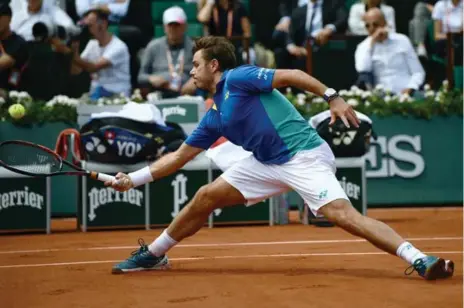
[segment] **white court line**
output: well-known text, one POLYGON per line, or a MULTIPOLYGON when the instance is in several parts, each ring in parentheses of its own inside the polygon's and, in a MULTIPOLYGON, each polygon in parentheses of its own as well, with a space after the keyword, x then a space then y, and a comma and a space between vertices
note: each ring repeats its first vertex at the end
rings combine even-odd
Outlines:
MULTIPOLYGON (((175 247, 178 248, 196 248, 219 247, 242 246, 254 246, 277 245, 313 244, 348 243, 357 243, 368 242, 363 239, 348 239, 346 240, 320 240, 286 241, 262 242, 225 243, 195 244, 180 244, 175 247)), ((21 250, 9 251, 0 251, 0 254, 8 254, 31 253, 53 252, 66 251, 82 251, 105 250, 116 250, 135 249, 139 246, 109 246, 105 247, 72 248, 56 249, 21 250)), ((463 240, 463 237, 423 237, 419 238, 407 238, 408 241, 448 241, 463 240)))
MULTIPOLYGON (((335 253, 315 253, 293 254, 283 254, 251 255, 220 256, 191 257, 170 258, 170 261, 197 261, 208 260, 231 259, 241 259, 264 258, 287 258, 298 257, 337 256, 361 256, 384 255, 389 255, 384 252, 344 252, 335 253)), ((32 264, 27 264, 5 265, 0 266, 0 269, 15 268, 47 267, 58 266, 83 265, 114 263, 120 262, 123 260, 104 260, 100 261, 86 261, 68 262, 54 263, 32 264)), ((441 255, 446 254, 463 254, 463 251, 430 251, 424 253, 429 254, 437 254, 441 255)))

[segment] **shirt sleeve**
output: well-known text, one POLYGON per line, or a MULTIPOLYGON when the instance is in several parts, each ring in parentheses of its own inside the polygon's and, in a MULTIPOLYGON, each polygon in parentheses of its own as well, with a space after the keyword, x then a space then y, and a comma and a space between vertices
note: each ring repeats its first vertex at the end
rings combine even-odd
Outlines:
POLYGON ((227 82, 228 86, 234 87, 246 92, 256 93, 261 92, 270 92, 273 90, 272 83, 275 72, 275 69, 263 68, 251 65, 244 65, 229 71, 227 78, 227 82))
POLYGON ((61 26, 68 30, 74 28, 75 26, 73 21, 65 11, 58 7, 53 7, 52 14, 53 21, 55 25, 61 26))
POLYGON ((95 59, 92 59, 91 55, 93 47, 93 41, 89 41, 80 56, 83 59, 88 61, 92 61, 95 59))
POLYGON ((157 49, 156 42, 152 41, 148 45, 142 54, 140 67, 137 80, 139 84, 143 84, 144 85, 149 84, 149 78, 152 73, 155 73, 152 71, 153 63, 153 62, 156 56, 156 51, 157 49))
POLYGON ((359 44, 356 49, 355 54, 355 66, 356 70, 358 73, 367 72, 371 72, 372 70, 372 53, 371 40, 372 39, 368 38, 367 39, 359 44))
POLYGON ((434 8, 432 12, 432 19, 435 20, 442 20, 445 12, 444 8, 444 4, 443 1, 438 1, 434 6, 434 8))
POLYGON ((354 34, 364 35, 368 32, 366 30, 364 21, 362 19, 364 12, 363 5, 365 4, 361 4, 355 3, 357 4, 352 5, 350 10, 349 13, 348 23, 350 31, 354 34))
POLYGON ((123 42, 120 42, 120 44, 112 44, 111 48, 106 48, 102 56, 102 57, 110 62, 114 66, 121 62, 125 61, 125 59, 127 59, 126 53, 128 56, 128 50, 126 46, 125 46, 123 42))
POLYGON ((411 73, 411 77, 408 83, 405 88, 411 89, 418 90, 420 86, 424 83, 425 79, 425 72, 411 43, 409 39, 405 39, 403 44, 406 46, 406 59, 409 71, 411 73))
POLYGON ((204 117, 198 126, 188 137, 185 142, 187 145, 198 148, 207 149, 222 135, 216 130, 209 127, 210 121, 214 121, 212 112, 217 112, 210 109, 204 117))

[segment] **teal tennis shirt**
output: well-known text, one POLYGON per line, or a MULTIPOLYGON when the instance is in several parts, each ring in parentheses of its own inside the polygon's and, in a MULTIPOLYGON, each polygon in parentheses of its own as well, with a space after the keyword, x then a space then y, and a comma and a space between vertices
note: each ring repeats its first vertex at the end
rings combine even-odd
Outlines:
POLYGON ((221 79, 217 85, 214 97, 214 105, 208 111, 198 126, 186 140, 186 144, 199 148, 208 149, 219 137, 223 136, 236 145, 241 146, 246 150, 252 152, 257 160, 265 164, 283 164, 289 161, 297 152, 312 149, 322 144, 323 140, 317 133, 299 113, 286 97, 272 87, 272 81, 276 70, 262 68, 250 65, 245 65, 224 72, 221 79))

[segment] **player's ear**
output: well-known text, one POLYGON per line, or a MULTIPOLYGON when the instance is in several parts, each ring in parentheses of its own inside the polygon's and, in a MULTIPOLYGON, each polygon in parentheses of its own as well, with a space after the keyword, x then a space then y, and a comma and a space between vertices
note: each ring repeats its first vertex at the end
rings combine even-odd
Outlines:
POLYGON ((217 59, 212 59, 210 62, 210 67, 213 73, 215 73, 215 72, 220 70, 220 68, 219 63, 217 59))

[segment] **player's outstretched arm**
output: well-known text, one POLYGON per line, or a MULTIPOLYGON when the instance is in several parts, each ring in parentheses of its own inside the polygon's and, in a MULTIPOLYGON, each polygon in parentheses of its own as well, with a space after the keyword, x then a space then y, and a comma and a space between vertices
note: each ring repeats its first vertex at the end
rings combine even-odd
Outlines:
POLYGON ((190 146, 185 143, 183 143, 177 151, 165 155, 153 163, 151 165, 136 171, 129 174, 119 173, 115 176, 117 180, 113 182, 111 181, 105 182, 105 186, 111 186, 116 190, 121 191, 125 191, 135 187, 169 175, 181 168, 188 162, 204 150, 203 149, 190 146))
POLYGON ((352 107, 345 102, 344 99, 339 96, 335 90, 329 88, 318 80, 306 73, 300 70, 284 69, 277 69, 274 74, 272 85, 273 88, 294 87, 313 93, 324 98, 329 103, 332 117, 330 124, 334 123, 337 117, 341 119, 347 127, 350 127, 350 123, 357 127, 358 127, 360 122, 352 107))
POLYGON ((272 85, 273 88, 294 87, 310 92, 322 97, 328 88, 328 87, 315 78, 304 72, 300 70, 294 69, 277 69, 274 74, 272 85))

